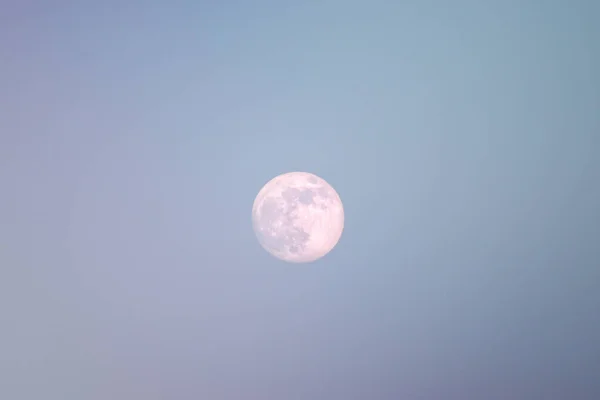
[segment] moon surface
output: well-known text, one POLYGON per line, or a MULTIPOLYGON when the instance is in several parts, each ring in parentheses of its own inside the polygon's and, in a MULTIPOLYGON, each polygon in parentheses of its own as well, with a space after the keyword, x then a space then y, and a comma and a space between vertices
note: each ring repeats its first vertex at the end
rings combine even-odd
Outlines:
POLYGON ((344 212, 342 203, 338 194, 325 180, 313 174, 305 172, 290 172, 278 176, 269 181, 259 192, 254 202, 252 212, 253 229, 262 247, 275 257, 288 262, 299 263, 312 262, 324 256, 334 248, 341 237, 344 226, 344 212))

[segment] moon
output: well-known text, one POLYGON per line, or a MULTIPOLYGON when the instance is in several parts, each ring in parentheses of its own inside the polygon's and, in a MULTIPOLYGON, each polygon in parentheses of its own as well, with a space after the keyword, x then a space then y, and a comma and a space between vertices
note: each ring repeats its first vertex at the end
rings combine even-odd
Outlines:
POLYGON ((293 263, 307 263, 321 258, 330 252, 340 240, 344 226, 344 209, 338 193, 323 179, 313 174, 305 172, 290 172, 278 176, 272 179, 260 190, 253 203, 252 214, 253 229, 262 247, 276 258, 293 263))

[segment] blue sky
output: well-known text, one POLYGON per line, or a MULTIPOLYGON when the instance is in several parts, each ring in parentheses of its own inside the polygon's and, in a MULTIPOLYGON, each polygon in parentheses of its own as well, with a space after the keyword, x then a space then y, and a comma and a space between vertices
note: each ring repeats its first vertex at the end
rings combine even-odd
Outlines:
POLYGON ((61 2, 46 6, 13 2, 0 15, 0 202, 0 397, 15 399, 316 399, 600 399, 600 291, 600 160, 600 81, 599 6, 592 1, 454 1, 313 1, 292 1, 168 2, 153 1, 61 2), (274 175, 297 170, 315 173, 333 185, 345 204, 345 231, 335 251, 313 264, 290 265, 269 256, 254 238, 250 218, 254 196, 274 175))

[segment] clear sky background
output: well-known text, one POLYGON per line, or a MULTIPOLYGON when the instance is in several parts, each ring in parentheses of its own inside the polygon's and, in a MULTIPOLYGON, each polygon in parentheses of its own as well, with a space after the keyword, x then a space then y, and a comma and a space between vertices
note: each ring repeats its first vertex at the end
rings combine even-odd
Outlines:
POLYGON ((218 400, 486 399, 597 400, 600 396, 600 5, 597 1, 266 1, 113 1, 92 2, 56 1, 47 3, 7 1, 0 14, 0 398, 15 400, 195 399, 218 400), (263 184, 280 173, 297 170, 313 172, 331 183, 344 201, 347 227, 333 252, 314 264, 296 265, 280 262, 261 249, 250 226, 252 202, 263 184))

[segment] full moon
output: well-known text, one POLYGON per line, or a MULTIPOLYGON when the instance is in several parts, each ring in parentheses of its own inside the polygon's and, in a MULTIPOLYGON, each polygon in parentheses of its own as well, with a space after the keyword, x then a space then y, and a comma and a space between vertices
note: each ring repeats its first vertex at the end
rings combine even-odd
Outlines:
POLYGON ((290 172, 276 177, 269 181, 259 192, 253 204, 252 217, 254 231, 262 247, 275 257, 288 262, 299 263, 312 262, 324 256, 334 248, 341 237, 344 226, 344 212, 342 203, 338 194, 325 180, 313 174, 304 172, 290 172))

